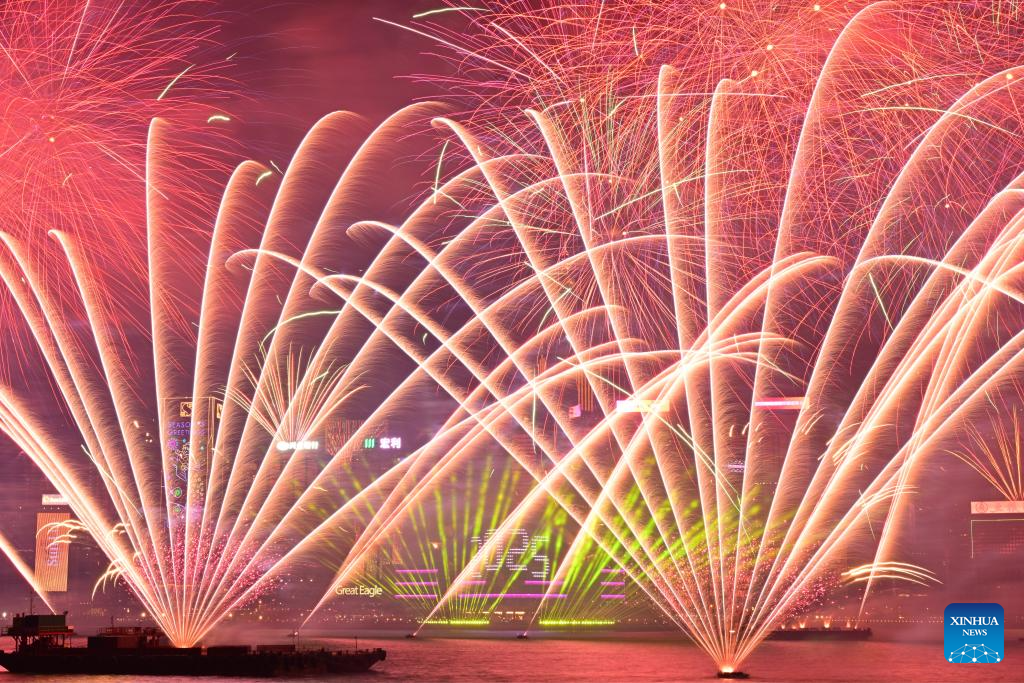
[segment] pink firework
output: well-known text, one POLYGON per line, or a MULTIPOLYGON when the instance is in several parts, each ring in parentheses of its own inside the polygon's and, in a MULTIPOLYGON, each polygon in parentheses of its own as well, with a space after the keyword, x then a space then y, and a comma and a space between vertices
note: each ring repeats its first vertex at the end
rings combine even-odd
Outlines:
MULTIPOLYGON (((496 342, 464 341, 451 354, 478 363, 487 434, 513 455, 524 441, 551 459, 532 471, 540 485, 504 528, 512 530, 545 494, 557 497, 589 537, 597 539, 663 610, 730 674, 806 596, 844 573, 867 585, 889 575, 928 576, 894 561, 907 502, 917 495, 924 467, 948 456, 945 443, 963 436, 963 420, 1002 395, 1021 369, 1024 320, 1019 284, 1022 168, 1020 17, 1010 3, 818 3, 568 3, 497 3, 423 15, 409 27, 440 43, 458 69, 444 84, 468 102, 463 116, 438 122, 451 133, 440 147, 433 204, 396 231, 441 273, 496 342), (845 555, 867 549, 870 563, 851 568, 845 555), (587 400, 596 396, 596 410, 566 412, 587 400), (638 512, 629 502, 638 490, 644 503, 638 512), (496 348, 507 354, 508 366, 495 361, 496 348)), ((378 538, 384 538, 408 504, 396 497, 391 520, 380 516, 378 538)), ((456 455, 437 443, 438 470, 456 455)), ((459 595, 457 580, 444 599, 459 595)))
POLYGON ((149 123, 155 116, 171 120, 195 142, 176 154, 177 175, 173 187, 185 215, 209 202, 203 179, 211 169, 226 168, 224 161, 205 153, 212 140, 224 137, 218 130, 230 118, 215 106, 229 84, 225 69, 230 62, 209 56, 219 22, 201 17, 211 9, 205 2, 175 0, 132 4, 102 0, 11 0, 0 5, 0 196, 4 196, 0 217, 3 232, 25 240, 34 259, 56 246, 46 235, 52 229, 79 236, 88 245, 91 259, 116 258, 119 270, 139 270, 144 262, 145 156, 149 123))

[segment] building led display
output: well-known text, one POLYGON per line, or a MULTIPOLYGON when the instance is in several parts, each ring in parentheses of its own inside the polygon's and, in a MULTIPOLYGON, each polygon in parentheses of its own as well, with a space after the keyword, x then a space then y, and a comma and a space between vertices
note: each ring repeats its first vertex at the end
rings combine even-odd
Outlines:
POLYGON ((62 523, 72 518, 69 512, 39 512, 37 518, 34 574, 39 588, 47 592, 66 592, 68 585, 68 545, 58 540, 63 533, 62 523))

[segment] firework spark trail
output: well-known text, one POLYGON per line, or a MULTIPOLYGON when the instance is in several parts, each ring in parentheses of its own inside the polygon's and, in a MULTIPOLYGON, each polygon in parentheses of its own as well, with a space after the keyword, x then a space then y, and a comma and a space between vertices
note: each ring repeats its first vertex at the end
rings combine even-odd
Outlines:
MULTIPOLYGON (((1022 461, 1021 452, 1022 436, 1018 411, 1014 410, 1008 425, 1000 419, 998 412, 991 409, 982 413, 989 423, 994 424, 995 435, 984 434, 977 425, 980 420, 972 420, 963 425, 970 437, 969 443, 950 453, 965 462, 986 479, 999 494, 1008 500, 1024 500, 1024 489, 1021 482, 1022 461)), ((1014 391, 1013 397, 1021 395, 1014 391)))
MULTIPOLYGON (((842 546, 864 531, 866 509, 889 507, 879 549, 879 569, 900 527, 899 516, 923 457, 977 403, 1015 371, 1019 309, 1016 288, 1001 282, 1016 275, 1011 216, 984 226, 986 205, 1012 183, 1020 167, 1019 116, 1013 100, 1016 55, 1000 30, 969 8, 873 6, 853 18, 831 48, 820 78, 815 57, 790 51, 789 60, 804 71, 749 72, 751 80, 683 90, 678 70, 660 69, 656 110, 636 107, 631 118, 602 138, 595 138, 590 96, 623 84, 641 89, 655 77, 626 81, 601 51, 572 54, 577 36, 592 47, 599 32, 590 22, 559 23, 538 12, 498 5, 485 22, 509 21, 461 53, 466 60, 542 66, 521 84, 519 70, 505 72, 497 99, 530 104, 494 108, 491 101, 472 111, 472 120, 504 129, 495 139, 539 146, 552 157, 564 197, 511 212, 495 192, 511 224, 558 224, 544 233, 579 237, 558 256, 583 251, 591 267, 573 287, 612 307, 607 321, 615 336, 623 330, 621 313, 639 310, 624 294, 633 283, 594 256, 592 241, 599 218, 610 216, 674 234, 700 235, 701 258, 672 243, 667 250, 675 335, 681 346, 710 323, 721 300, 761 268, 770 272, 791 252, 827 253, 839 261, 833 273, 784 284, 773 276, 766 306, 750 315, 749 325, 798 342, 798 346, 761 347, 762 358, 747 375, 728 359, 710 364, 705 376, 684 378, 686 410, 694 439, 689 476, 700 499, 701 520, 674 519, 680 526, 699 521, 707 533, 698 585, 709 590, 699 634, 722 666, 736 667, 842 546), (795 428, 755 404, 760 396, 805 393, 795 428), (536 136, 511 118, 551 91, 559 110, 554 119, 533 114, 536 136), (757 128, 779 116, 777 144, 795 151, 791 166, 756 136, 757 128), (600 184, 654 176, 654 193, 631 191, 624 202, 600 184), (742 109, 750 90, 784 88, 779 108, 742 109), (978 53, 950 51, 946 34, 978 28, 978 53), (587 75, 588 58, 602 64, 590 81, 551 74, 552 65, 587 75), (710 93, 702 102, 675 104, 675 90, 710 93), (726 440, 746 414, 753 418, 740 445, 726 440), (809 114, 799 127, 787 118, 809 97, 809 114), (743 487, 738 515, 728 507, 729 490, 743 487), (751 483, 775 476, 779 485, 755 493, 751 483), (695 177, 692 168, 703 168, 691 193, 679 179, 695 177), (745 464, 741 474, 721 474, 729 461, 745 464), (503 43, 515 21, 527 28, 503 43), (644 205, 651 193, 661 195, 661 206, 644 205), (544 30, 557 26, 557 38, 545 43, 544 30), (562 220, 546 218, 560 200, 562 220), (716 463, 705 467, 699 453, 712 453, 716 463), (769 227, 777 211, 783 216, 779 230, 769 227), (731 535, 725 532, 728 517, 738 518, 731 535), (507 57, 521 48, 527 55, 519 61, 507 57), (566 82, 587 93, 564 92, 566 82), (667 128, 675 116, 688 125, 667 128), (661 222, 645 212, 661 209, 661 222)), ((638 397, 640 389, 624 358, 625 396, 638 397)), ((640 335, 658 350, 663 332, 648 325, 640 335)), ((631 56, 644 54, 635 24, 631 16, 631 56)), ((624 257, 630 252, 624 239, 613 232, 607 237, 624 257)), ((558 251, 538 242, 522 246, 527 254, 558 251)), ((620 467, 619 474, 633 461, 619 438, 620 467)), ((825 22, 842 28, 851 15, 838 12, 825 22)), ((646 303, 657 305, 659 293, 647 280, 646 303)), ((466 144, 472 163, 480 163, 479 144, 466 144)), ((715 84, 720 78, 696 68, 697 77, 715 84)), ((657 586, 668 601, 679 596, 671 587, 657 586)), ((545 304, 554 310, 565 301, 549 294, 545 304)), ((651 432, 646 417, 633 435, 651 432)), ((627 112, 616 102, 609 117, 627 112)), ((662 445, 650 443, 656 462, 662 445)), ((653 273, 663 262, 646 260, 653 273)), ((761 48, 775 52, 782 40, 761 48)))
MULTIPOLYGON (((4 263, 3 278, 13 294, 24 315, 30 320, 32 332, 43 350, 43 354, 61 389, 69 397, 68 406, 79 422, 85 425, 82 434, 88 446, 71 445, 72 452, 85 451, 100 475, 97 485, 107 491, 121 519, 134 521, 140 516, 139 507, 131 500, 125 501, 126 490, 117 480, 126 475, 125 470, 113 471, 105 450, 99 448, 96 431, 90 427, 91 409, 102 410, 79 397, 76 387, 89 381, 82 375, 89 369, 64 360, 62 356, 67 353, 71 359, 78 357, 69 349, 66 328, 59 313, 53 310, 53 302, 45 296, 46 291, 29 292, 24 275, 25 260, 21 251, 15 248, 11 237, 3 235, 4 243, 16 260, 15 266, 21 271, 12 271, 8 262, 4 263), (99 453, 94 460, 90 453, 99 453)), ((89 485, 45 456, 60 440, 47 435, 41 424, 33 422, 25 408, 17 404, 5 391, 4 408, 8 416, 8 434, 28 452, 58 489, 71 492, 69 499, 81 501, 79 517, 88 516, 94 530, 103 530, 94 536, 102 546, 108 539, 107 531, 112 525, 99 509, 89 508, 84 501, 89 485)), ((151 539, 143 535, 134 539, 139 552, 148 553, 154 548, 151 539)), ((106 546, 110 557, 120 557, 119 548, 106 546)), ((131 467, 123 482, 132 482, 131 467)), ((147 562, 140 570, 147 571, 151 568, 147 562)), ((132 530, 136 527, 129 523, 128 528, 132 530)))
POLYGON ((38 583, 35 579, 33 570, 23 560, 17 550, 9 540, 0 532, 0 547, 7 558, 11 561, 15 568, 25 581, 31 586, 33 591, 42 599, 46 606, 52 613, 56 613, 48 594, 38 583))

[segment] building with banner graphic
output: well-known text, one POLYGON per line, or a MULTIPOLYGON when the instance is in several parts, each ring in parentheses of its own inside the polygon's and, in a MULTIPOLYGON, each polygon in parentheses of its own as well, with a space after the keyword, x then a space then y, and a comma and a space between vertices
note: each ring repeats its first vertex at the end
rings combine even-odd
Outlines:
POLYGON ((66 592, 68 588, 68 544, 61 539, 66 533, 65 523, 72 518, 69 511, 44 511, 37 514, 34 572, 36 580, 41 589, 48 592, 66 592))
POLYGON ((183 514, 188 500, 188 489, 190 484, 201 489, 193 492, 194 500, 201 500, 208 480, 211 453, 222 406, 221 402, 209 397, 195 399, 191 397, 165 398, 164 412, 165 418, 163 444, 172 466, 166 485, 173 508, 178 514, 183 514))

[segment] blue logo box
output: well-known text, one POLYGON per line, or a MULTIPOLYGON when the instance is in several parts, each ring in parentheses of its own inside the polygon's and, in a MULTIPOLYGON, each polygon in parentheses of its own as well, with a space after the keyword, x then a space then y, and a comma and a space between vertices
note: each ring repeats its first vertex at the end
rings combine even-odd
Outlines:
POLYGON ((952 603, 947 606, 944 613, 944 635, 945 659, 952 663, 997 663, 1002 661, 1005 655, 1004 644, 1004 610, 1001 605, 994 603, 952 603))

